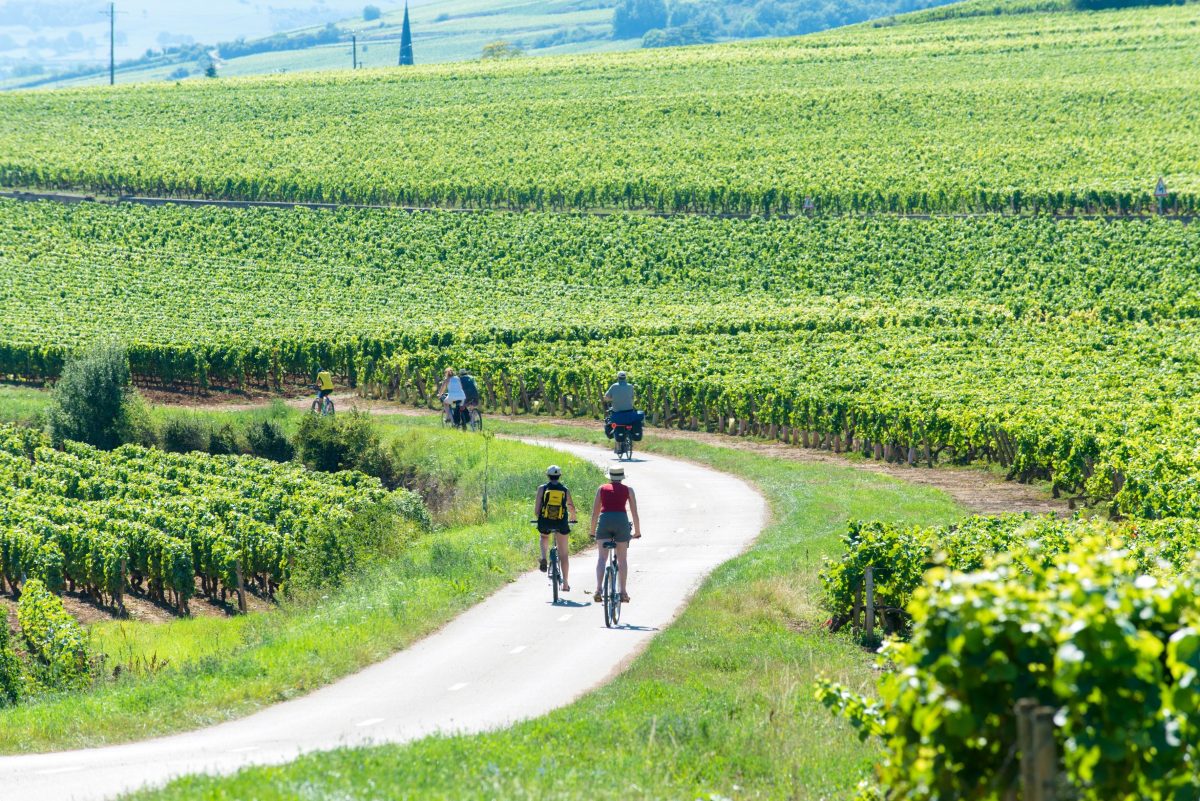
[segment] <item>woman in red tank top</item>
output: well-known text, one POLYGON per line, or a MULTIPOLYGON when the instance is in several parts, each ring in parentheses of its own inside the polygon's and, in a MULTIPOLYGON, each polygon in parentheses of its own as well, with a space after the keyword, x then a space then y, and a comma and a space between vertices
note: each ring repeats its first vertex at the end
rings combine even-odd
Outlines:
MULTIPOLYGON (((598 488, 593 505, 591 525, 592 536, 599 544, 609 540, 615 541, 618 561, 621 599, 625 604, 630 600, 627 591, 628 568, 627 563, 627 551, 630 540, 641 537, 640 526, 635 492, 624 483, 624 468, 617 465, 608 469, 609 483, 598 488), (629 521, 632 514, 632 527, 629 521)), ((596 571, 597 579, 594 600, 599 603, 602 599, 602 585, 607 556, 604 548, 599 548, 596 571)))

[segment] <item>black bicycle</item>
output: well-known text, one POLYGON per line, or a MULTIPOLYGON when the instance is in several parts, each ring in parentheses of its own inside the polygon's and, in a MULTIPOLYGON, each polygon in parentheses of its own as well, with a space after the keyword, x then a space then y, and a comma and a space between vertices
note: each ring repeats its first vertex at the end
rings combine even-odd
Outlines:
POLYGON ((602 591, 602 602, 606 627, 611 628, 616 627, 619 623, 621 608, 621 595, 619 587, 619 568, 615 541, 610 540, 603 542, 603 547, 610 550, 607 567, 605 568, 602 591))
MULTIPOLYGON (((547 573, 551 587, 552 603, 557 605, 559 601, 561 586, 563 583, 556 539, 553 532, 550 533, 552 538, 548 552, 547 573)), ((538 521, 530 521, 536 525, 538 521)))
POLYGON ((632 460, 633 454, 633 447, 635 426, 631 424, 613 422, 611 408, 605 414, 605 424, 606 434, 614 443, 614 453, 618 460, 632 460))

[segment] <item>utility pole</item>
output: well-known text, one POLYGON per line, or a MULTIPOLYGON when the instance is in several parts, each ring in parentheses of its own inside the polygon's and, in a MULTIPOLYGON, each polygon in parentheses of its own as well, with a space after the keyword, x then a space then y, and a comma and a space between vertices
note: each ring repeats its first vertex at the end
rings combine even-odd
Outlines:
POLYGON ((357 39, 356 35, 352 35, 352 69, 358 69, 357 54, 357 39))

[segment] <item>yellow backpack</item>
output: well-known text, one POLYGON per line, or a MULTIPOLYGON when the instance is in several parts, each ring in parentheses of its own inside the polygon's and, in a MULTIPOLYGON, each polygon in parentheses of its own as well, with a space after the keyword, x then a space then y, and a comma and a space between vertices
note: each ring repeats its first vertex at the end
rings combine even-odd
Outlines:
POLYGON ((543 494, 543 502, 541 512, 541 517, 545 519, 554 521, 563 520, 566 515, 566 498, 567 494, 565 489, 553 489, 547 486, 543 494))

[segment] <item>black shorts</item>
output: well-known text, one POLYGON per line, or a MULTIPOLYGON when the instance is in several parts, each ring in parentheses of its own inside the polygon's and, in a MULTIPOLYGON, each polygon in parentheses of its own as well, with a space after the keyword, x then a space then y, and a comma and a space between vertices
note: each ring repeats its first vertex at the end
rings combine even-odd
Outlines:
POLYGON ((537 527, 540 534, 558 533, 566 535, 570 533, 569 521, 565 519, 561 520, 557 520, 539 519, 537 527))
POLYGON ((318 398, 323 399, 327 398, 333 390, 331 389, 327 390, 323 389, 318 389, 318 398))

